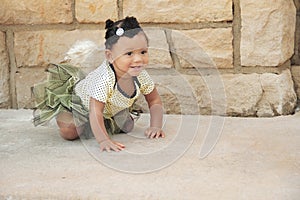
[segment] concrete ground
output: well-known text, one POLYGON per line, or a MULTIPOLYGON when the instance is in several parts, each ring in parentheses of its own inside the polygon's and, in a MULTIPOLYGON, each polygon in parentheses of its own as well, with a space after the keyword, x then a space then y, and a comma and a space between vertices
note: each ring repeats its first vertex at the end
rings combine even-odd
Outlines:
POLYGON ((48 126, 34 127, 31 123, 32 110, 0 110, 0 199, 132 199, 219 199, 288 200, 300 199, 300 112, 290 116, 283 116, 271 118, 242 118, 199 116, 187 116, 171 115, 165 116, 165 125, 164 129, 167 135, 165 139, 150 140, 145 138, 142 133, 147 124, 148 116, 144 115, 139 119, 133 132, 127 135, 117 135, 112 138, 126 145, 126 150, 116 153, 99 152, 98 144, 92 139, 81 139, 74 141, 66 141, 60 138, 56 125, 52 123, 48 126))

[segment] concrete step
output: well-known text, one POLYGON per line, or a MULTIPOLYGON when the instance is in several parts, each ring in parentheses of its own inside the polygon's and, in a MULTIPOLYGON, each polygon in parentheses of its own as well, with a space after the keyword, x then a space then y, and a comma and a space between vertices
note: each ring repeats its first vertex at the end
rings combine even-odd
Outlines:
POLYGON ((59 135, 57 127, 53 122, 46 126, 34 127, 31 122, 32 110, 0 110, 0 199, 150 199, 229 199, 258 199, 269 200, 280 199, 300 199, 300 112, 293 115, 270 118, 240 118, 209 116, 198 116, 166 115, 164 129, 167 135, 165 139, 145 139, 143 131, 148 124, 149 116, 145 114, 138 120, 132 133, 116 135, 112 138, 127 146, 123 152, 99 152, 99 146, 94 139, 80 139, 73 141, 63 140, 59 135))

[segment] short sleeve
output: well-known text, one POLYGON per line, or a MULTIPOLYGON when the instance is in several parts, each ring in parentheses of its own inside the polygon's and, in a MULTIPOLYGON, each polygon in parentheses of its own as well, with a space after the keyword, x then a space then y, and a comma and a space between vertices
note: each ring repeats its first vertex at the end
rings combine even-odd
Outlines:
POLYGON ((140 84, 140 90, 143 95, 145 95, 150 94, 153 90, 155 86, 155 85, 152 79, 149 74, 148 74, 146 70, 143 70, 138 77, 137 77, 140 84))
POLYGON ((87 94, 91 97, 101 102, 106 103, 108 97, 108 93, 109 89, 108 81, 103 78, 103 77, 99 76, 101 75, 92 78, 94 79, 89 82, 89 87, 87 87, 87 94))

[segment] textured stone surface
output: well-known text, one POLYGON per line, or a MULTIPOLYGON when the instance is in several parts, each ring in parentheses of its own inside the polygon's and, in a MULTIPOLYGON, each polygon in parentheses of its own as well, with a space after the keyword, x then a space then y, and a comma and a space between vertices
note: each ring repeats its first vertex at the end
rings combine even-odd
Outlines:
MULTIPOLYGON (((256 106, 257 102, 261 99, 263 91, 260 82, 260 76, 257 74, 247 74, 249 75, 241 74, 236 75, 229 75, 223 76, 226 90, 227 111, 227 115, 232 116, 256 116, 256 106)), ((281 98, 279 97, 273 97, 276 98, 281 98)))
POLYGON ((17 103, 18 108, 32 108, 35 106, 33 98, 31 91, 31 87, 33 87, 35 83, 40 83, 46 80, 46 75, 45 70, 46 69, 34 67, 36 68, 20 68, 16 74, 15 77, 16 83, 17 103))
POLYGON ((0 32, 0 108, 5 108, 10 106, 9 99, 9 63, 8 54, 6 50, 5 34, 2 32, 0 32))
POLYGON ((149 67, 154 68, 171 68, 173 64, 170 54, 169 49, 169 44, 168 44, 164 30, 159 29, 155 28, 145 28, 145 31, 149 40, 149 67))
POLYGON ((299 103, 300 101, 300 66, 292 66, 291 69, 291 71, 295 87, 296 93, 298 97, 299 103))
POLYGON ((104 35, 103 31, 93 30, 80 30, 70 31, 50 30, 48 31, 29 31, 19 32, 15 33, 15 52, 17 65, 18 67, 27 66, 34 66, 46 64, 50 62, 54 63, 61 62, 64 58, 67 52, 75 42, 79 41, 90 40, 94 42, 98 45, 103 47, 104 39, 104 35))
POLYGON ((105 0, 75 0, 75 6, 76 18, 79 22, 86 23, 95 23, 104 22, 108 19, 117 20, 118 16, 117 3, 117 1, 105 0))
POLYGON ((232 20, 232 0, 204 0, 192 1, 170 0, 149 1, 145 0, 136 1, 134 0, 124 0, 123 2, 124 16, 132 15, 138 18, 142 22, 157 22, 168 23, 172 22, 177 23, 192 23, 212 21, 228 21, 232 20))
MULTIPOLYGON (((134 128, 133 133, 115 135, 113 139, 126 145, 125 151, 116 153, 99 153, 99 146, 93 139, 87 140, 66 141, 61 138, 56 127, 52 126, 44 127, 45 126, 35 127, 31 124, 32 110, 0 110, 0 167, 0 193, 1 199, 128 199, 133 200, 150 199, 182 199, 197 200, 201 199, 218 200, 236 200, 240 199, 253 200, 295 200, 299 199, 300 163, 300 128, 299 124, 300 112, 292 116, 282 116, 274 118, 226 118, 206 116, 191 116, 187 122, 183 125, 184 116, 165 116, 166 121, 164 129, 167 135, 165 139, 148 140, 143 137, 143 129, 134 128), (137 156, 145 156, 149 153, 159 152, 159 160, 147 159, 143 160, 147 166, 167 160, 177 151, 183 152, 176 160, 165 165, 153 172, 135 174, 119 171, 123 168, 113 168, 105 162, 99 160, 99 155, 116 159, 115 163, 125 167, 136 161, 137 156), (203 146, 206 132, 211 134, 213 129, 212 124, 217 118, 221 122, 215 125, 223 127, 215 146, 207 157, 200 159, 199 153, 203 146), (190 140, 185 137, 196 132, 196 137, 190 140), (183 142, 189 142, 190 146, 186 149, 182 147, 183 142), (172 144, 175 151, 166 151, 172 144), (127 158, 128 153, 134 156, 127 158)), ((137 123, 144 123, 149 121, 148 116, 142 116, 137 123)))
POLYGON ((216 75, 201 76, 203 77, 195 76, 185 76, 189 81, 191 86, 194 90, 195 95, 198 101, 200 109, 200 113, 208 115, 214 113, 218 115, 241 116, 255 116, 256 112, 256 103, 260 100, 262 95, 262 91, 260 83, 258 74, 251 74, 247 75, 241 74, 232 75, 232 74, 219 75, 215 74, 216 75))
POLYGON ((178 74, 179 75, 168 75, 152 77, 157 85, 158 90, 163 100, 164 105, 167 113, 178 114, 199 114, 200 112, 198 106, 198 97, 194 90, 195 85, 204 87, 200 82, 193 86, 189 81, 186 76, 178 74))
MULTIPOLYGON (((178 74, 172 75, 151 75, 156 83, 159 92, 163 100, 166 113, 179 114, 200 114, 209 115, 213 113, 218 115, 239 116, 248 116, 267 117, 291 114, 293 113, 297 102, 297 99, 290 71, 287 69, 278 75, 270 73, 258 74, 229 74, 219 75, 216 73, 212 75, 198 74, 200 75, 182 75, 178 74)), ((147 113, 147 105, 143 99, 139 99, 138 103, 147 113)))
POLYGON ((292 79, 290 70, 286 69, 280 75, 267 73, 261 75, 260 80, 261 78, 261 83, 263 91, 263 96, 261 100, 258 105, 258 111, 257 115, 262 117, 266 116, 283 115, 289 114, 293 112, 296 106, 297 98, 294 88, 294 84, 292 79))
POLYGON ((241 23, 242 27, 241 32, 241 64, 244 66, 277 66, 285 62, 290 59, 294 52, 294 43, 296 16, 296 9, 293 0, 281 0, 275 1, 263 0, 259 1, 253 0, 244 0, 240 1, 241 9, 241 23))
POLYGON ((24 1, 14 0, 2 0, 0 10, 0 24, 39 24, 62 23, 70 23, 73 21, 72 12, 72 0, 58 0, 44 1, 28 0, 24 1))
POLYGON ((178 55, 182 68, 188 68, 197 67, 201 68, 202 67, 233 68, 233 50, 232 43, 233 37, 231 28, 220 28, 218 29, 208 29, 194 30, 176 31, 172 31, 172 38, 174 45, 176 54, 178 55))

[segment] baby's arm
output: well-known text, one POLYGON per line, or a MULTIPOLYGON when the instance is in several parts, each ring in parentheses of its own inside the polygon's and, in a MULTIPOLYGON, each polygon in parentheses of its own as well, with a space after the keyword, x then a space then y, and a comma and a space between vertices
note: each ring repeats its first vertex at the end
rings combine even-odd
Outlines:
POLYGON ((103 113, 104 108, 105 104, 93 98, 90 98, 90 116, 89 114, 90 123, 92 130, 93 133, 97 141, 100 145, 100 147, 101 151, 105 150, 109 152, 111 150, 117 151, 124 150, 122 149, 126 147, 122 144, 111 140, 107 132, 104 124, 103 113))
POLYGON ((165 134, 162 130, 163 112, 163 108, 161 99, 158 93, 156 88, 154 88, 152 92, 144 96, 148 104, 148 106, 150 110, 150 127, 145 131, 145 135, 149 138, 154 138, 165 137, 165 134))

